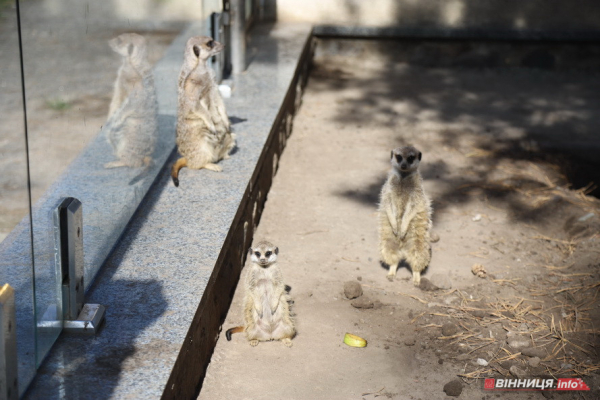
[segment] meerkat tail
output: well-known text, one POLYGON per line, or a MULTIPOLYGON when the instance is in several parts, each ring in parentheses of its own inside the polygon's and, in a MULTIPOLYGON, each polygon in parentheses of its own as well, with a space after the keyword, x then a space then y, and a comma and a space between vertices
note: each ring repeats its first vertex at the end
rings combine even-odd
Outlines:
POLYGON ((187 162, 186 158, 182 157, 183 158, 178 159, 174 165, 173 166, 171 172, 172 179, 175 186, 177 187, 179 186, 179 182, 178 175, 181 168, 186 167, 187 167, 187 162))
POLYGON ((244 328, 243 326, 239 326, 237 327, 231 328, 226 331, 226 337, 228 341, 231 341, 231 336, 233 333, 237 333, 244 332, 244 328))

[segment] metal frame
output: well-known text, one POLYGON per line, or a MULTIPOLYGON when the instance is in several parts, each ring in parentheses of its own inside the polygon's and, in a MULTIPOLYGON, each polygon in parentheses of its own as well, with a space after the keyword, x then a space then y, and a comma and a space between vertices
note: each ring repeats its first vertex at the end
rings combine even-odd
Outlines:
POLYGON ((10 285, 6 284, 0 289, 0 346, 2 346, 0 360, 0 400, 14 400, 18 399, 18 373, 16 337, 16 321, 14 291, 10 285))

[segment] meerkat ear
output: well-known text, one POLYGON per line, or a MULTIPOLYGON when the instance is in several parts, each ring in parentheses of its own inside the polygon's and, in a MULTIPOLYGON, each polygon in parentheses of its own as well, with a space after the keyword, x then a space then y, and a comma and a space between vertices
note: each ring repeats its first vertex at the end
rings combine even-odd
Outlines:
POLYGON ((394 155, 393 149, 391 152, 390 159, 393 159, 394 155))
POLYGON ((128 47, 128 54, 131 56, 133 52, 134 48, 134 45, 133 44, 129 44, 128 47))
POLYGON ((194 45, 193 48, 194 54, 197 56, 195 57, 199 57, 200 53, 200 48, 198 46, 194 45))
POLYGON ((418 154, 418 160, 420 161, 422 157, 422 153, 420 151, 418 154))
POLYGON ((277 246, 274 250, 274 252, 277 256, 278 254, 278 252, 279 250, 277 246))
POLYGON ((251 254, 252 254, 252 247, 249 247, 248 249, 248 253, 251 254))

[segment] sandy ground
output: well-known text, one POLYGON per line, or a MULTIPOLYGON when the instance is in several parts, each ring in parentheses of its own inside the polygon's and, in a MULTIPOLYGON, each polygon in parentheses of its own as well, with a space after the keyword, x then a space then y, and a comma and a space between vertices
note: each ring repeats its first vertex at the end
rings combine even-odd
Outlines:
POLYGON ((261 343, 253 349, 240 333, 227 343, 223 331, 241 323, 242 285, 237 289, 200 394, 199 399, 445 399, 444 385, 455 378, 462 382, 461 399, 513 398, 517 399, 570 398, 587 399, 600 398, 600 360, 598 348, 600 226, 600 202, 578 190, 569 190, 568 171, 581 170, 565 152, 557 156, 542 150, 547 143, 593 140, 598 124, 600 75, 590 73, 505 67, 460 66, 429 69, 406 61, 415 55, 411 49, 397 48, 396 57, 371 42, 334 42, 321 42, 306 92, 254 240, 267 239, 280 246, 279 262, 292 299, 298 332, 291 349, 278 342, 261 343), (407 267, 399 270, 396 281, 389 282, 379 262, 376 211, 379 191, 388 171, 390 148, 411 142, 423 152, 421 172, 434 208, 434 230, 441 238, 433 247, 433 260, 423 276, 443 289, 428 291, 413 287, 407 267), (483 391, 483 377, 517 376, 532 377, 581 376, 594 391, 574 393, 528 392, 511 393, 483 391), (344 282, 360 282, 364 308, 356 308, 344 294, 344 282), (346 331, 368 339, 367 348, 351 348, 342 343, 346 331), (487 273, 482 279, 470 271, 473 265, 481 264, 487 273), (522 355, 532 348, 541 351, 539 359, 522 355))

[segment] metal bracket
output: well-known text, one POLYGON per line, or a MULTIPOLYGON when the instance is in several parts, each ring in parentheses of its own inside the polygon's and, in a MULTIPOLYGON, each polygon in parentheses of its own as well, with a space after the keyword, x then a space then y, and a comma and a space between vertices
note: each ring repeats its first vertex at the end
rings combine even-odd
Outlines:
POLYGON ((104 320, 105 309, 102 305, 92 304, 84 304, 85 287, 84 282, 83 236, 82 205, 79 200, 70 197, 62 200, 59 206, 55 209, 54 214, 56 249, 56 262, 59 267, 62 288, 64 331, 72 333, 95 334, 104 320))
POLYGON ((17 371, 18 367, 17 360, 16 333, 16 318, 15 309, 14 290, 6 283, 0 290, 0 345, 1 349, 0 356, 0 400, 18 400, 18 378, 17 371))

